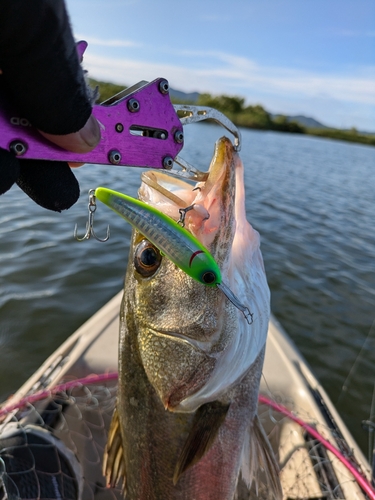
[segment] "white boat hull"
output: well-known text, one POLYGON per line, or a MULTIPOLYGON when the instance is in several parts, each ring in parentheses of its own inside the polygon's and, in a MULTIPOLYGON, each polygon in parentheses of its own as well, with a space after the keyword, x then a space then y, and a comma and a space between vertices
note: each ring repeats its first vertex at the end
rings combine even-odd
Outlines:
MULTIPOLYGON (((79 387, 58 396, 60 409, 49 410, 51 404, 56 406, 56 396, 42 400, 17 413, 13 410, 1 426, 1 433, 9 425, 8 421, 23 419, 23 423, 37 423, 53 414, 58 423, 51 425, 54 434, 77 455, 84 476, 83 499, 121 498, 120 489, 107 490, 101 472, 101 463, 108 427, 116 396, 116 381, 101 382, 95 386, 79 387)), ((356 465, 369 480, 370 467, 327 395, 294 345, 275 318, 271 318, 269 328, 264 368, 260 393, 284 405, 313 427, 343 454, 354 455, 356 465)), ((339 498, 365 500, 364 493, 342 462, 303 429, 300 425, 264 404, 259 405, 259 414, 278 457, 281 469, 280 474, 285 500, 300 499, 339 498)), ((6 404, 7 408, 39 390, 51 389, 63 381, 83 378, 91 374, 117 372, 119 314, 122 292, 120 292, 60 346, 6 404)), ((253 498, 267 498, 266 494, 260 486, 259 496, 253 498)))

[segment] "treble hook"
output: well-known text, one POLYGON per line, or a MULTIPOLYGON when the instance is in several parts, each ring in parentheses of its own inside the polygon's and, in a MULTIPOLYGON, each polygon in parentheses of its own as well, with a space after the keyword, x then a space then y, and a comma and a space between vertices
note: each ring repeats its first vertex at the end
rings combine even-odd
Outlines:
POLYGON ((180 217, 178 221, 177 220, 177 224, 181 224, 182 227, 185 227, 185 223, 186 213, 189 211, 194 209, 194 204, 185 208, 180 208, 179 211, 180 217))
POLYGON ((99 238, 95 233, 93 228, 94 220, 94 214, 97 207, 96 203, 95 190, 90 188, 89 193, 89 198, 88 209, 89 215, 88 220, 86 224, 86 231, 85 235, 80 239, 77 235, 77 224, 75 225, 74 234, 75 239, 79 241, 83 241, 88 239, 92 236, 98 241, 103 242, 107 241, 110 236, 110 230, 108 224, 107 231, 107 236, 103 239, 99 238))
MULTIPOLYGON (((206 209, 202 205, 195 203, 185 208, 180 208, 179 211, 180 217, 178 221, 177 220, 177 224, 179 224, 183 227, 185 227, 185 222, 186 214, 188 211, 195 210, 198 214, 202 216, 202 222, 209 219, 210 215, 206 209)), ((195 189, 199 189, 201 188, 197 188, 195 189)))

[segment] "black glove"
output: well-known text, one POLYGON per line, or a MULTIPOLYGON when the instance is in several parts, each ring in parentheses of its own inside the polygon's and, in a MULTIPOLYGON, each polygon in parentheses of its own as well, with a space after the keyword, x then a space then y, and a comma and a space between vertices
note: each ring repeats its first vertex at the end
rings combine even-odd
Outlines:
MULTIPOLYGON (((33 126, 48 134, 63 135, 79 131, 88 123, 99 141, 99 128, 91 116, 92 104, 92 96, 83 75, 63 0, 0 0, 0 88, 2 94, 19 116, 27 118, 33 126)), ((37 203, 43 207, 57 211, 67 209, 76 202, 79 196, 79 187, 76 179, 67 163, 30 160, 19 160, 9 152, 0 149, 0 195, 8 190, 15 182, 37 203)), ((90 136, 88 143, 91 150, 95 145, 95 140, 90 136)))

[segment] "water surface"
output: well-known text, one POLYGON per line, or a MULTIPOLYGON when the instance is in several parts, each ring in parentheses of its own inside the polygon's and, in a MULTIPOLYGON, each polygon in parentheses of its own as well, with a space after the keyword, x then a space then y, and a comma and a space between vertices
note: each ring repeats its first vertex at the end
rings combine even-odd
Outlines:
MULTIPOLYGON (((375 331, 368 337, 375 314, 375 148, 365 146, 298 135, 242 130, 243 142, 241 156, 245 165, 246 203, 248 219, 261 234, 263 254, 272 295, 273 312, 293 339, 334 402, 360 445, 367 451, 367 435, 361 428, 361 421, 369 417, 375 374, 375 331), (346 392, 341 395, 341 389, 352 368, 346 392), (361 350, 360 361, 352 367, 361 350)), ((79 234, 84 234, 87 212, 87 191, 101 185, 136 196, 142 170, 90 165, 76 170, 82 193, 80 201, 66 213, 56 214, 38 207, 16 187, 0 198, 0 400, 4 399, 21 385, 54 349, 115 294, 122 287, 127 261, 130 227, 102 204, 95 214, 97 234, 104 236, 108 220, 111 227, 111 239, 104 245, 93 240, 77 243, 72 236, 74 225, 77 221, 79 234)), ((202 170, 207 170, 213 150, 214 141, 223 134, 223 129, 213 125, 186 126, 186 143, 182 156, 202 170)))

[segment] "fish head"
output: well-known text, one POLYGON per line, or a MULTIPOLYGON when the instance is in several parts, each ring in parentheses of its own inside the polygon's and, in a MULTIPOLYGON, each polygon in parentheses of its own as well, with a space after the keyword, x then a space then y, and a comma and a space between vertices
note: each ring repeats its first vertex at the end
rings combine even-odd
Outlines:
POLYGON ((252 326, 217 287, 206 286, 194 280, 163 255, 138 231, 133 232, 125 289, 125 296, 131 306, 140 358, 149 381, 167 410, 177 412, 193 412, 203 404, 225 396, 229 389, 244 376, 264 346, 269 318, 269 293, 259 246, 259 235, 246 221, 242 163, 229 140, 224 137, 217 142, 207 178, 195 186, 162 173, 153 171, 143 174, 138 198, 177 220, 179 216, 179 209, 191 206, 195 207, 186 213, 185 226, 211 253, 220 267, 223 280, 255 315, 252 326))

